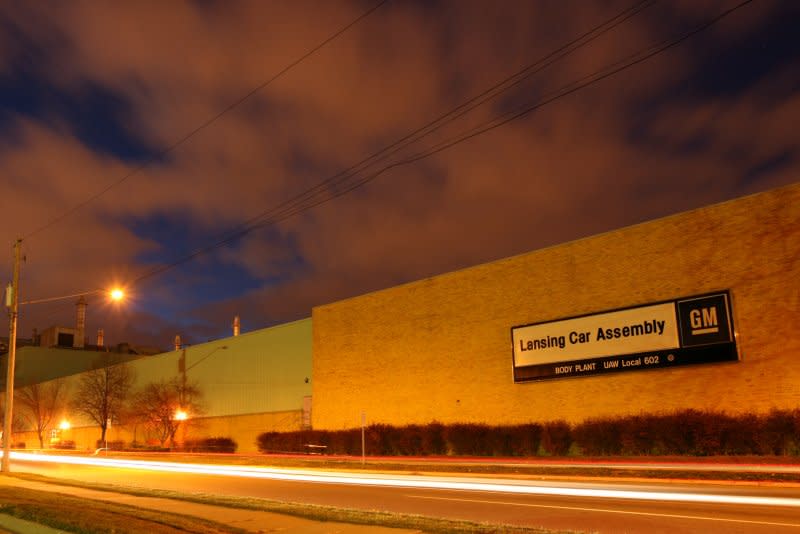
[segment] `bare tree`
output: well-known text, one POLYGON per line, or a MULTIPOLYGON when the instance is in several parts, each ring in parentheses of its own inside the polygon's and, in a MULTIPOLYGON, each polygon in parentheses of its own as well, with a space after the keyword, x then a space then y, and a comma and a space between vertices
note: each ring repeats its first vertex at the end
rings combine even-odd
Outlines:
POLYGON ((101 441, 105 440, 109 423, 113 420, 117 422, 122 419, 124 407, 134 380, 134 374, 128 363, 119 363, 103 366, 102 363, 112 363, 108 360, 96 362, 95 368, 82 374, 72 404, 73 410, 86 416, 96 423, 101 429, 101 441))
POLYGON ((153 382, 146 385, 137 393, 132 404, 131 413, 159 439, 160 444, 164 446, 167 442, 174 445, 175 435, 181 423, 181 418, 176 415, 182 411, 190 417, 195 417, 203 413, 203 408, 201 403, 202 393, 197 383, 187 383, 175 378, 167 381, 153 382))
MULTIPOLYGON (((15 446, 13 439, 14 435, 24 431, 25 424, 23 420, 20 416, 18 410, 13 411, 12 432, 12 446, 15 446)), ((0 394, 0 444, 3 444, 3 432, 5 416, 5 395, 0 394)))
POLYGON ((44 448, 44 435, 49 428, 58 411, 63 410, 66 393, 66 384, 64 379, 58 379, 47 382, 28 385, 19 389, 15 399, 21 409, 23 419, 36 430, 40 448, 44 448))

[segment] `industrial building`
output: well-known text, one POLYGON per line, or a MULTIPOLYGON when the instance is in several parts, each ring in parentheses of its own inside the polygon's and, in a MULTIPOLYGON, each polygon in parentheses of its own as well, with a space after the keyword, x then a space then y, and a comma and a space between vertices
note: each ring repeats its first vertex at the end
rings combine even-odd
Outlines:
POLYGON ((313 427, 332 430, 356 426, 363 411, 369 421, 390 423, 467 422, 506 424, 562 419, 573 422, 595 417, 669 411, 687 408, 759 412, 800 406, 800 332, 800 183, 745 197, 318 307, 313 310, 313 427), (718 296, 719 332, 700 335, 699 348, 690 349, 680 330, 692 317, 675 318, 674 309, 702 295, 718 296), (595 339, 599 325, 618 327, 655 319, 672 322, 672 341, 657 335, 642 336, 642 345, 595 339), (519 341, 529 342, 556 339, 555 346, 520 351, 519 341), (590 333, 590 344, 570 343, 571 332, 590 333), (612 372, 592 374, 615 361, 621 366, 612 372), (659 364, 645 365, 646 357, 655 358, 659 364), (730 315, 729 325, 721 324, 725 314, 730 315), (563 349, 556 342, 566 336, 563 349), (620 358, 631 352, 637 358, 620 358))
MULTIPOLYGON (((78 389, 82 373, 106 361, 124 361, 134 376, 133 393, 148 383, 178 379, 197 385, 201 393, 202 413, 190 414, 181 431, 180 439, 193 439, 203 437, 231 437, 238 443, 240 452, 254 452, 257 434, 269 430, 293 430, 310 425, 311 393, 311 320, 306 319, 206 343, 185 347, 152 356, 122 355, 102 352, 39 347, 22 347, 17 354, 16 389, 38 382, 43 383, 65 377, 66 400, 78 389)), ((71 440, 78 449, 95 449, 101 430, 97 424, 71 411, 67 401, 52 420, 53 444, 71 440), (69 421, 69 429, 61 430, 57 427, 64 421, 69 421)), ((111 442, 136 443, 143 446, 158 443, 140 424, 112 422, 107 438, 111 442)), ((36 434, 27 424, 27 431, 17 433, 13 443, 23 442, 29 447, 39 446, 36 434)))
MULTIPOLYGON (((360 426, 363 413, 369 423, 411 424, 469 422, 509 424, 560 419, 575 422, 594 417, 670 411, 689 408, 755 412, 800 407, 800 334, 800 183, 313 308, 312 318, 131 361, 139 384, 185 374, 203 389, 206 409, 190 429, 194 436, 226 436, 238 441, 240 451, 255 451, 255 438, 260 432, 303 428, 338 429, 360 426)), ((85 422, 70 429, 80 449, 92 446, 98 431, 85 422)), ((136 428, 112 427, 110 440, 138 440, 136 428)), ((33 348, 20 349, 20 360, 33 348)))

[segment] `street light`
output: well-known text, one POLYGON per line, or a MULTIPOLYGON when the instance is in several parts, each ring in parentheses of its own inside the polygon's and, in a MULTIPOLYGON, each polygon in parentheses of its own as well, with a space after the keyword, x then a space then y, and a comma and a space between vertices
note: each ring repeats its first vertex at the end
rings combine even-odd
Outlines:
MULTIPOLYGON (((181 430, 180 442, 179 446, 183 449, 185 446, 186 442, 187 426, 185 422, 188 418, 187 412, 183 408, 178 408, 174 415, 174 420, 177 421, 176 434, 179 429, 181 430)), ((171 444, 174 445, 174 436, 171 444)))
MULTIPOLYGON (((92 294, 105 292, 105 290, 97 289, 81 293, 57 297, 46 298, 22 302, 19 301, 19 278, 22 239, 16 239, 14 246, 14 261, 12 282, 6 290, 6 305, 9 309, 9 343, 4 414, 3 443, 3 454, 0 463, 0 473, 10 473, 10 455, 12 432, 13 402, 17 329, 19 306, 23 304, 33 304, 67 299, 86 296, 92 294)), ((114 288, 110 293, 112 300, 118 301, 123 298, 124 292, 118 288, 114 288)))
POLYGON ((100 293, 106 293, 110 300, 118 302, 125 298, 125 293, 123 289, 116 287, 110 290, 106 289, 98 289, 62 296, 45 298, 19 302, 18 305, 25 305, 43 303, 69 299, 83 297, 100 293))

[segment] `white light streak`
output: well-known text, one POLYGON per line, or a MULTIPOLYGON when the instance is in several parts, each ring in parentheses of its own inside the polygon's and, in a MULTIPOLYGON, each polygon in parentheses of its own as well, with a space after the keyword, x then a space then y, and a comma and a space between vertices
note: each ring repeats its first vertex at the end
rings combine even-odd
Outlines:
POLYGON ((189 464, 173 462, 96 458, 25 453, 14 451, 11 455, 11 460, 104 467, 133 469, 149 471, 228 476, 287 481, 408 488, 417 488, 536 495, 618 499, 765 506, 780 506, 800 508, 800 498, 791 498, 709 494, 682 492, 602 489, 533 485, 520 481, 496 481, 439 477, 418 477, 405 475, 368 474, 325 471, 294 470, 246 466, 203 464, 189 464))

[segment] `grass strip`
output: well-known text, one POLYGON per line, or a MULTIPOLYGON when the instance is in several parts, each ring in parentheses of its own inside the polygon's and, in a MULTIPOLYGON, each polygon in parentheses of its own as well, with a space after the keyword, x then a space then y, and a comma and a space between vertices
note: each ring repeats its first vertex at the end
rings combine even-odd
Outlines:
POLYGON ((56 479, 38 475, 17 473, 12 476, 22 479, 64 486, 68 486, 147 497, 165 498, 195 503, 283 514, 312 520, 410 529, 415 529, 423 532, 439 534, 451 533, 458 534, 551 534, 559 532, 571 532, 506 525, 502 525, 436 518, 411 514, 404 514, 372 510, 360 510, 256 498, 231 497, 206 494, 188 494, 164 490, 146 490, 113 485, 89 483, 63 479, 56 479))
POLYGON ((247 531, 202 519, 178 514, 166 513, 127 505, 79 498, 59 492, 40 491, 16 487, 0 487, 0 513, 68 532, 92 534, 99 533, 134 534, 145 532, 149 534, 176 534, 189 532, 201 534, 240 534, 247 531))

